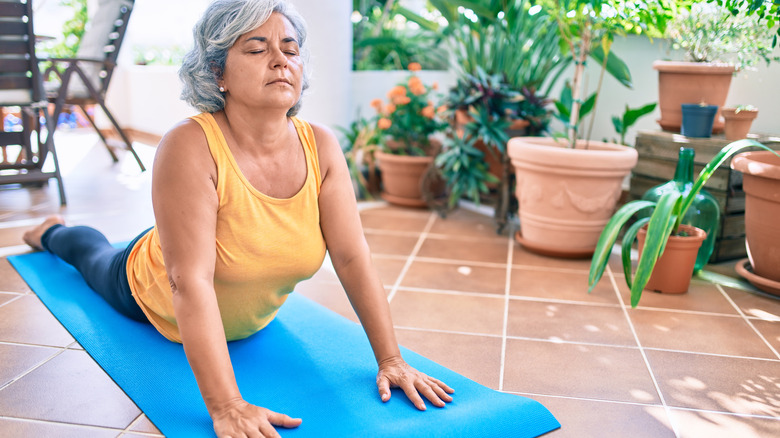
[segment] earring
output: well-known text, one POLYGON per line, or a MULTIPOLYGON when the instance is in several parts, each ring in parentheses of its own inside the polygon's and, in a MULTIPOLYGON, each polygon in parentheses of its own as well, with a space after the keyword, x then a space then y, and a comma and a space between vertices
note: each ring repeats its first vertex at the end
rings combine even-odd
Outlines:
POLYGON ((224 93, 225 92, 225 88, 221 86, 219 87, 219 91, 224 93))

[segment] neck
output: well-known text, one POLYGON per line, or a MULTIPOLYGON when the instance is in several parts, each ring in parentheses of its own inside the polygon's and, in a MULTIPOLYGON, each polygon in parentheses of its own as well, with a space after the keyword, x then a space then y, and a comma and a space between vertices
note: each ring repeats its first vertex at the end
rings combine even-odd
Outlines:
POLYGON ((225 123, 229 130, 231 136, 238 146, 249 145, 252 149, 270 151, 283 147, 287 145, 286 139, 289 134, 289 120, 285 113, 277 111, 255 111, 236 109, 227 105, 222 112, 225 123))

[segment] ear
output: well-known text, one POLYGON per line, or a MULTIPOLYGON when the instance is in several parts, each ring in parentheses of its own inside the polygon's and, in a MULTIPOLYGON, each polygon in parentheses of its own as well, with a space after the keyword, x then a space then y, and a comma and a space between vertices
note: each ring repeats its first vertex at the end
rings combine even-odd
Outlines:
POLYGON ((214 76, 216 83, 220 89, 220 91, 224 91, 225 86, 223 76, 223 70, 213 62, 210 64, 210 68, 214 76))

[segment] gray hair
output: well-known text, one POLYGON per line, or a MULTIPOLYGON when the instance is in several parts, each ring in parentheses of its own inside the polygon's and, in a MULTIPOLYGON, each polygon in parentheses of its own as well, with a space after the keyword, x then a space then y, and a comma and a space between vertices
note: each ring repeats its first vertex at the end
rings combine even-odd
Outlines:
MULTIPOLYGON (((305 21, 292 5, 285 0, 215 0, 209 6, 193 29, 194 47, 184 58, 179 73, 179 77, 183 84, 181 99, 201 112, 215 112, 224 108, 225 102, 223 93, 219 91, 217 80, 221 78, 228 52, 240 36, 264 24, 274 12, 280 13, 291 23, 295 31, 303 67, 301 95, 309 86, 308 51, 305 42, 307 33, 305 21)), ((286 116, 294 116, 301 107, 301 98, 288 111, 286 116)))

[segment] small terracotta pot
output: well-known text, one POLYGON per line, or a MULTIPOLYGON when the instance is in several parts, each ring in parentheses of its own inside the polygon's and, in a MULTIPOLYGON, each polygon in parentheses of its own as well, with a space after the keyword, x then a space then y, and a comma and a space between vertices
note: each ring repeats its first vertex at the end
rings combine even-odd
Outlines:
POLYGON ((724 133, 726 139, 732 141, 746 138, 749 132, 754 119, 757 117, 758 111, 749 109, 743 109, 739 111, 735 108, 729 107, 727 108, 722 108, 721 112, 725 120, 725 129, 724 133))
POLYGON ((780 159, 769 151, 741 152, 732 159, 731 168, 743 172, 743 189, 745 193, 745 228, 747 251, 753 272, 759 276, 780 283, 780 227, 777 222, 780 217, 780 159))
POLYGON ((435 159, 431 156, 409 156, 390 154, 379 151, 375 155, 382 173, 382 183, 383 189, 380 196, 392 204, 409 207, 426 207, 427 204, 423 197, 421 188, 423 176, 435 159))
MULTIPOLYGON (((680 230, 686 232, 688 236, 669 236, 664 252, 658 259, 645 289, 658 292, 672 294, 681 294, 687 292, 693 273, 696 259, 699 249, 706 237, 706 232, 702 229, 687 225, 681 225, 680 230)), ((639 231, 637 236, 639 243, 639 254, 643 250, 647 232, 647 225, 639 231)))

